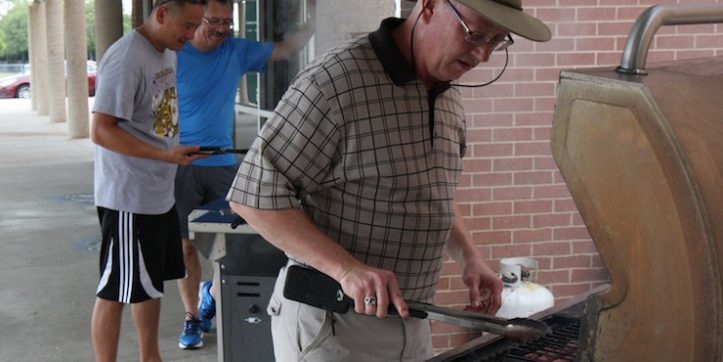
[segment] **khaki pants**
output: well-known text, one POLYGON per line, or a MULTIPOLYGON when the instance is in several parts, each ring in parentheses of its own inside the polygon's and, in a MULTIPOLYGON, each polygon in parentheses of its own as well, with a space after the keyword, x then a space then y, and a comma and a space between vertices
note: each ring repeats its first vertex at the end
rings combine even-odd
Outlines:
POLYGON ((267 311, 272 317, 272 330, 275 358, 279 362, 290 362, 294 361, 317 362, 325 361, 374 362, 398 361, 413 362, 422 361, 432 357, 430 326, 428 321, 411 317, 406 320, 396 317, 388 317, 381 319, 376 317, 357 314, 351 310, 344 314, 334 313, 283 298, 283 288, 287 269, 282 267, 267 311))

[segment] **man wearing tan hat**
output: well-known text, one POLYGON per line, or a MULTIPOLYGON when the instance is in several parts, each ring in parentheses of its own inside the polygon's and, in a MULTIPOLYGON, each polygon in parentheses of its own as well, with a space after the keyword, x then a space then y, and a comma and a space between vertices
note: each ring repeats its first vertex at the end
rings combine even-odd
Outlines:
POLYGON ((287 267, 281 270, 268 310, 272 317, 275 358, 279 361, 419 361, 431 357, 430 327, 428 321, 410 317, 405 300, 433 302, 445 251, 460 264, 471 307, 491 315, 500 307, 501 281, 483 259, 463 221, 454 200, 466 150, 464 109, 454 81, 489 57, 493 51, 506 51, 513 42, 512 33, 534 41, 549 41, 550 31, 542 22, 524 13, 519 0, 419 0, 408 19, 384 19, 379 29, 322 55, 296 78, 261 131, 241 165, 228 195, 232 208, 248 221, 263 237, 287 253, 291 265, 300 265, 318 270, 339 282, 345 294, 354 300, 354 313, 336 313, 284 298, 287 267), (393 305, 404 318, 387 316, 388 305, 393 305))

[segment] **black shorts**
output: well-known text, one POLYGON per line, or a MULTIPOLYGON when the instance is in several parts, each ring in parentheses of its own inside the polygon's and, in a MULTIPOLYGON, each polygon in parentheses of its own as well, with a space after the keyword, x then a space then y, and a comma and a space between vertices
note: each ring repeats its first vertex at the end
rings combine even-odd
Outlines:
POLYGON ((189 239, 188 220, 188 215, 195 209, 201 206, 217 200, 226 196, 237 172, 238 165, 231 166, 179 166, 176 176, 175 183, 175 195, 176 205, 179 215, 181 235, 182 239, 189 239))
POLYGON ((102 233, 102 242, 100 254, 100 279, 97 291, 98 298, 127 303, 136 303, 161 297, 164 291, 163 281, 185 277, 185 271, 177 213, 174 205, 166 214, 154 215, 138 214, 97 207, 102 233))

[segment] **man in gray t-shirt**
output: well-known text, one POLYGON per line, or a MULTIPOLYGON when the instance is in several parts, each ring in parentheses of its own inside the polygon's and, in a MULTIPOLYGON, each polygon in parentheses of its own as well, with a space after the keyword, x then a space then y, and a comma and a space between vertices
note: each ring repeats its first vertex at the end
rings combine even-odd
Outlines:
POLYGON ((100 257, 100 277, 92 321, 92 337, 96 361, 113 361, 116 357, 122 311, 125 304, 130 304, 138 336, 141 361, 161 361, 158 345, 158 322, 164 281, 184 277, 184 270, 177 216, 174 204, 174 181, 177 164, 186 165, 203 156, 195 154, 199 146, 178 146, 178 116, 175 78, 176 58, 174 50, 180 50, 184 43, 192 38, 202 19, 206 0, 157 0, 150 15, 142 25, 127 34, 111 46, 100 63, 96 96, 93 111, 92 141, 97 144, 94 180, 94 194, 102 231, 102 243, 100 257))

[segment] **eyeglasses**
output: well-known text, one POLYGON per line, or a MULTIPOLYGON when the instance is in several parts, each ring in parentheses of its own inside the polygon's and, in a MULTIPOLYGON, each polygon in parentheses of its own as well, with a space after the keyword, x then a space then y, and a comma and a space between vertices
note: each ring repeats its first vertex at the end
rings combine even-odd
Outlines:
POLYGON ((514 44, 514 41, 509 33, 506 36, 491 38, 486 34, 470 30, 470 29, 462 18, 458 10, 453 6, 449 0, 447 0, 447 3, 451 9, 455 17, 459 21, 465 32, 465 40, 470 43, 479 46, 489 45, 493 51, 499 51, 504 50, 514 44))
POLYGON ((222 19, 224 20, 217 18, 209 18, 203 17, 202 20, 208 24, 213 26, 217 26, 222 25, 231 28, 233 28, 234 23, 232 19, 222 19))

